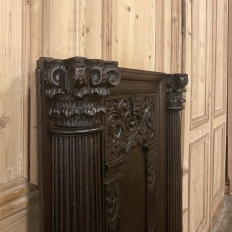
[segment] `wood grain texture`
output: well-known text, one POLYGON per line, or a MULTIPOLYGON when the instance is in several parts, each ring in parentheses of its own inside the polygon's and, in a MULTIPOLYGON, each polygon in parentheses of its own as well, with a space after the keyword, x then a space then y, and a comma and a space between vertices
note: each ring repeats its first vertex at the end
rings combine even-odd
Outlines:
POLYGON ((145 2, 141 0, 133 0, 121 1, 113 0, 112 3, 112 59, 114 60, 118 60, 120 66, 131 68, 134 68, 146 70, 155 70, 155 40, 156 42, 155 33, 155 17, 156 1, 150 0, 145 2), (146 43, 144 40, 146 37, 146 43))
POLYGON ((23 93, 22 86, 23 88, 22 69, 22 50, 21 52, 22 44, 22 1, 16 1, 12 0, 8 1, 4 0, 0 2, 0 28, 1 32, 0 45, 0 116, 0 184, 8 181, 22 175, 23 153, 23 145, 22 141, 23 137, 23 93))
POLYGON ((2 220, 20 211, 25 209, 31 205, 37 202, 38 202, 38 188, 34 185, 29 183, 29 182, 22 178, 17 179, 9 182, 2 185, 1 184, 0 200, 1 198, 0 205, 0 225, 2 220))
POLYGON ((202 1, 196 1, 192 3, 192 19, 194 22, 192 25, 192 34, 191 32, 192 40, 192 58, 191 56, 192 64, 192 74, 191 72, 192 77, 191 82, 192 80, 191 91, 191 130, 199 126, 208 122, 209 118, 209 84, 208 77, 207 73, 208 67, 207 68, 208 63, 207 61, 209 57, 207 55, 208 43, 210 43, 207 37, 207 24, 208 20, 207 15, 208 14, 207 7, 207 0, 202 1))
POLYGON ((197 214, 194 207, 190 207, 189 214, 189 222, 188 230, 189 232, 196 231, 203 231, 207 230, 208 224, 208 203, 207 198, 209 194, 209 190, 208 189, 207 184, 209 180, 208 159, 208 152, 209 148, 208 146, 209 138, 209 134, 206 134, 201 137, 195 141, 190 144, 190 155, 189 186, 189 206, 197 205, 197 214))
POLYGON ((225 181, 225 142, 226 144, 225 135, 226 131, 225 130, 225 123, 223 123, 223 124, 216 127, 213 131, 213 139, 214 143, 212 159, 212 169, 213 167, 212 176, 212 181, 211 179, 212 187, 212 214, 213 216, 216 212, 217 208, 223 198, 224 193, 225 181))
MULTIPOLYGON (((228 170, 228 174, 229 188, 228 193, 231 193, 232 191, 232 143, 229 143, 228 141, 231 141, 232 137, 232 92, 230 91, 228 91, 228 104, 227 131, 227 139, 228 152, 227 150, 228 162, 227 166, 228 170)), ((232 87, 232 1, 230 0, 229 1, 229 20, 228 43, 228 69, 227 67, 228 73, 228 87, 229 89, 231 85, 232 87)))
MULTIPOLYGON (((207 1, 185 1, 186 31, 183 36, 183 71, 190 74, 190 85, 187 86, 186 103, 186 108, 182 115, 183 137, 183 181, 183 231, 198 231, 208 231, 212 220, 213 212, 213 203, 212 190, 213 186, 212 177, 214 174, 214 169, 212 159, 213 153, 213 149, 217 149, 221 150, 220 145, 214 139, 213 132, 216 128, 224 123, 226 119, 226 112, 222 110, 225 104, 226 84, 226 77, 225 70, 226 66, 225 57, 227 54, 226 47, 227 31, 226 27, 227 9, 227 1, 222 2, 205 0, 207 1), (191 150, 189 150, 189 146, 206 134, 208 134, 207 144, 205 154, 209 154, 209 158, 203 162, 202 157, 198 155, 191 156, 191 150), (196 172, 196 167, 203 171, 207 170, 207 178, 197 177, 192 174, 196 172), (199 194, 198 199, 193 197, 195 189, 199 194), (203 181, 208 181, 206 188, 203 181), (217 46, 221 47, 219 53, 217 46), (194 214, 199 210, 199 215, 194 214), (214 104, 218 105, 217 110, 214 104), (217 111, 217 117, 214 116, 217 111), (216 61, 220 59, 220 63, 216 61), (224 42, 224 47, 221 46, 224 42)), ((197 154, 195 147, 193 153, 197 154)), ((223 185, 223 179, 220 183, 223 185)))
POLYGON ((26 232, 39 232, 39 206, 38 202, 34 204, 10 216, 0 221, 0 232, 13 232, 17 231, 26 232))
POLYGON ((227 33, 228 27, 227 29, 228 21, 227 6, 227 2, 228 1, 224 0, 222 4, 220 2, 220 4, 216 1, 214 5, 214 19, 216 23, 215 22, 214 31, 215 36, 214 47, 215 51, 214 68, 215 66, 214 72, 213 87, 212 91, 214 100, 212 105, 214 114, 214 118, 218 117, 226 113, 226 101, 227 71, 227 33), (221 76, 221 78, 217 77, 221 76))

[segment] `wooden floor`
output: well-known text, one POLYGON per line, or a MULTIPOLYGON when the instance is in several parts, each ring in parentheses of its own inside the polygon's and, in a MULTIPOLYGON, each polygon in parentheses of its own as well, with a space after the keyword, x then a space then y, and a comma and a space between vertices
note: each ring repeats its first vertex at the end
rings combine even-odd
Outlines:
POLYGON ((5 184, 0 186, 0 232, 32 232, 39 231, 39 220, 38 187, 29 183, 24 179, 17 179, 5 184))

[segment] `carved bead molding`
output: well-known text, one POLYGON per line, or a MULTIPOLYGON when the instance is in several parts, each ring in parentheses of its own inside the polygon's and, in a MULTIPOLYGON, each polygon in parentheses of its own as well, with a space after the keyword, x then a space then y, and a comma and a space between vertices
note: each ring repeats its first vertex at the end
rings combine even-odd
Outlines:
POLYGON ((46 84, 46 98, 51 100, 51 107, 49 110, 49 115, 52 120, 52 125, 66 127, 75 127, 92 126, 101 123, 101 115, 105 113, 106 110, 102 103, 102 98, 106 97, 110 94, 108 88, 116 86, 119 84, 121 79, 119 71, 117 67, 118 63, 113 61, 106 61, 95 59, 89 59, 82 57, 75 57, 63 60, 50 58, 44 58, 44 80, 46 84))
POLYGON ((185 86, 188 84, 188 75, 186 74, 171 74, 166 76, 166 97, 167 103, 166 108, 170 110, 180 110, 184 109, 183 102, 184 104, 185 100, 182 96, 182 92, 185 92, 186 90, 185 86))
POLYGON ((122 153, 127 153, 132 149, 145 143, 149 143, 154 142, 157 134, 155 127, 156 103, 156 96, 132 96, 134 97, 112 100, 108 100, 108 152, 110 156, 110 159, 114 159, 120 157, 122 153))

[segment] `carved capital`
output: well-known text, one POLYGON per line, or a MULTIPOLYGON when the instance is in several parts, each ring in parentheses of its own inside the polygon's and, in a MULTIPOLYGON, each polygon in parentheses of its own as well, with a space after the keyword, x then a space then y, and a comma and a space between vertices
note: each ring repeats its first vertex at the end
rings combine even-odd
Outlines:
POLYGON ((186 92, 186 88, 185 87, 188 83, 188 75, 186 74, 171 74, 166 76, 166 102, 167 100, 166 108, 169 110, 180 110, 184 109, 183 103, 187 100, 183 99, 182 92, 186 92))
POLYGON ((49 116, 52 120, 52 126, 73 127, 91 126, 99 124, 101 121, 101 115, 105 113, 105 108, 102 103, 102 98, 106 97, 110 94, 108 88, 116 86, 120 83, 121 77, 117 65, 119 63, 112 61, 106 61, 94 59, 88 59, 84 57, 73 57, 73 58, 61 60, 49 58, 43 58, 43 66, 44 68, 43 73, 45 84, 45 97, 51 102, 49 112, 49 116))

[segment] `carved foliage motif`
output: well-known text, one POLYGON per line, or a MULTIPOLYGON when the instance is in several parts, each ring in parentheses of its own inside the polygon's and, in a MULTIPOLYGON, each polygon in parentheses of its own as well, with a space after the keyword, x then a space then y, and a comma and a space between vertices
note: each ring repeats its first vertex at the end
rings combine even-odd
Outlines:
POLYGON ((142 145, 146 143, 154 142, 156 134, 155 125, 155 120, 156 100, 155 96, 148 96, 144 97, 134 96, 134 97, 112 100, 108 100, 108 149, 111 159, 114 159, 120 156, 120 152, 121 153, 127 152, 136 147, 142 145))
POLYGON ((96 125, 96 124, 100 123, 101 115, 105 113, 105 108, 102 104, 101 99, 108 96, 109 92, 108 88, 116 86, 120 83, 120 74, 117 67, 117 62, 108 62, 101 60, 93 60, 82 57, 76 57, 64 60, 60 60, 49 58, 45 58, 43 62, 45 67, 44 74, 44 79, 46 87, 46 98, 51 99, 51 107, 48 115, 53 119, 53 125, 58 126, 75 127, 96 125))
POLYGON ((107 205, 108 223, 108 231, 111 232, 117 232, 118 230, 119 209, 120 203, 120 186, 119 182, 117 182, 107 187, 106 188, 106 201, 107 205))
POLYGON ((156 181, 156 172, 157 168, 156 163, 157 163, 156 156, 152 156, 154 157, 149 158, 147 162, 147 173, 148 183, 148 187, 150 192, 153 192, 156 181))
POLYGON ((188 75, 186 74, 174 74, 172 75, 167 75, 166 80, 167 105, 167 109, 180 110, 184 108, 183 104, 186 100, 182 97, 182 92, 186 92, 186 88, 185 87, 188 83, 188 75))

